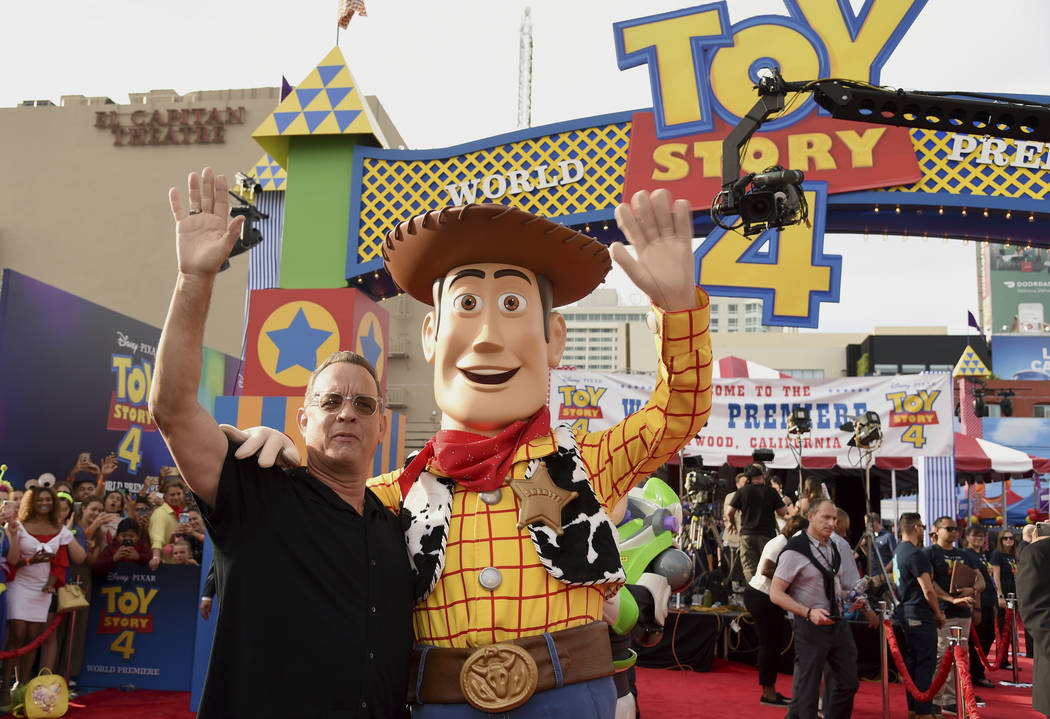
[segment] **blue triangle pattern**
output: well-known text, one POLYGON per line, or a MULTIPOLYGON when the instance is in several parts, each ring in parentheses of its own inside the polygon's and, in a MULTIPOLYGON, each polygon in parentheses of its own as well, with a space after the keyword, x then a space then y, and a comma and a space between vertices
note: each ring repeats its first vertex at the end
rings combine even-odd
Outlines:
POLYGON ((274 189, 278 189, 283 185, 287 178, 274 178, 272 182, 274 189))
POLYGON ((257 179, 262 178, 264 174, 269 167, 268 165, 259 165, 255 167, 255 174, 257 179))
POLYGON ((333 109, 337 107, 340 102, 352 91, 352 88, 327 88, 326 91, 330 103, 333 109))
POLYGON ((320 93, 321 89, 296 89, 295 91, 301 108, 305 109, 316 97, 320 93))
POLYGON ((273 115, 279 133, 283 133, 297 117, 301 114, 298 110, 294 112, 274 112, 273 115))
POLYGON ((341 110, 337 111, 334 111, 339 128, 341 132, 345 131, 353 122, 361 112, 360 110, 341 110))
POLYGON ((332 111, 326 110, 322 111, 309 111, 303 113, 310 131, 313 132, 329 115, 332 111))
POLYGON ((272 176, 276 176, 282 169, 279 164, 275 162, 269 166, 270 170, 271 170, 272 176))
POLYGON ((322 80, 322 82, 325 87, 330 83, 343 67, 342 65, 336 65, 334 66, 317 66, 317 69, 322 80))

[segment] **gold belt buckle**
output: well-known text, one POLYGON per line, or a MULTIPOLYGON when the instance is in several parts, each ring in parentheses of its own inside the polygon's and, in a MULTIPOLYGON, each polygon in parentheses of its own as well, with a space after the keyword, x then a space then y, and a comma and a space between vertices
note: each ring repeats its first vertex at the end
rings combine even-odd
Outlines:
POLYGON ((508 643, 500 643, 477 648, 466 660, 461 670, 459 679, 461 691, 468 702, 477 709, 491 713, 510 711, 524 704, 534 693, 538 683, 538 667, 531 655, 521 647, 508 643))

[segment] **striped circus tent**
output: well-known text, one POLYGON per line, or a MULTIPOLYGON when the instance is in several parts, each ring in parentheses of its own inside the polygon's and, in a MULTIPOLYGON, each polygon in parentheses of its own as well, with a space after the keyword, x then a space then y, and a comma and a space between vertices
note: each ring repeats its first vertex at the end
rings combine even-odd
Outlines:
POLYGON ((713 361, 713 379, 734 378, 788 378, 791 376, 786 374, 752 361, 733 356, 726 356, 713 361))
POLYGON ((984 474, 990 472, 1009 474, 1050 474, 1050 459, 1034 456, 1012 448, 983 439, 955 433, 955 458, 956 470, 961 473, 976 474, 984 474))

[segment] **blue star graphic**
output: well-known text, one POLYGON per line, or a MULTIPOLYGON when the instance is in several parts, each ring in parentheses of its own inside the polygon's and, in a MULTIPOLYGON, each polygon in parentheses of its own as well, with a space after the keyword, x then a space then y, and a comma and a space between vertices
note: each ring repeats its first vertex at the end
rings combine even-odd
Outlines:
POLYGON ((317 367, 317 351, 325 341, 331 336, 332 332, 311 327, 301 307, 287 328, 271 331, 266 333, 278 348, 278 356, 275 373, 279 373, 286 369, 298 365, 311 372, 317 367))
POLYGON ((370 324, 368 334, 360 337, 360 342, 363 356, 367 359, 375 366, 378 362, 383 348, 375 341, 375 324, 370 324))

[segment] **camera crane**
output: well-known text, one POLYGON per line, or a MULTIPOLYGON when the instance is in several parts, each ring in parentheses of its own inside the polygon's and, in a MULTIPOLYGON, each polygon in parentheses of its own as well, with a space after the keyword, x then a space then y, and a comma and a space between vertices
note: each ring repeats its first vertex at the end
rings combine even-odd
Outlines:
POLYGON ((895 90, 841 78, 788 83, 774 70, 761 78, 756 88, 760 99, 723 141, 722 166, 723 188, 712 201, 711 216, 716 225, 728 229, 742 228, 743 233, 750 236, 771 228, 780 228, 805 222, 808 218, 808 208, 802 187, 804 172, 776 166, 759 173, 741 174, 740 155, 748 141, 767 119, 783 110, 788 93, 811 92, 817 104, 836 118, 866 123, 957 132, 1030 141, 1050 142, 1050 106, 990 95, 960 92, 944 93, 895 90), (723 220, 738 214, 741 222, 731 228, 723 220))

